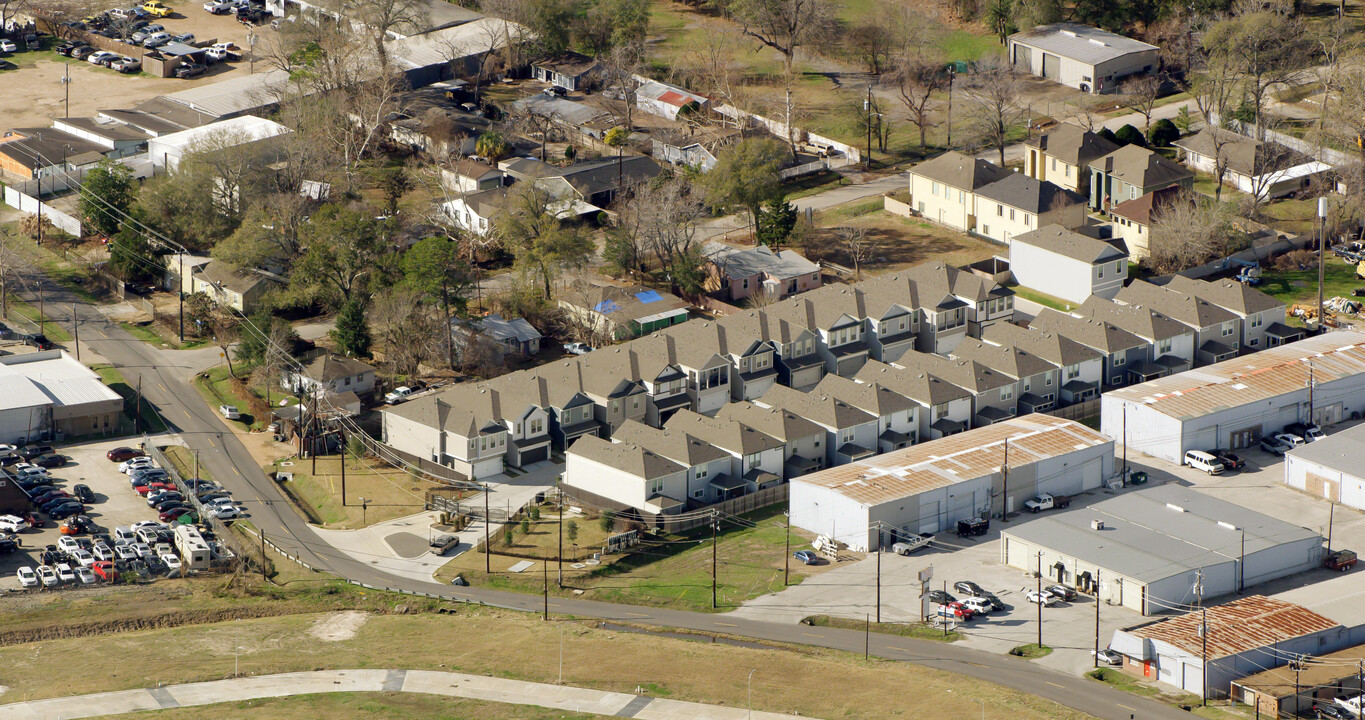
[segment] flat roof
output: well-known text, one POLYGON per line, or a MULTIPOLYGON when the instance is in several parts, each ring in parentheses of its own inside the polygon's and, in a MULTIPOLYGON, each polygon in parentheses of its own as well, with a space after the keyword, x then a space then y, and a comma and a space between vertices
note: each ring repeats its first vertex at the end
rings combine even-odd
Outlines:
POLYGON ((246 143, 273 137, 291 132, 287 127, 271 120, 249 115, 245 115, 161 136, 150 141, 160 146, 167 146, 188 149, 197 143, 208 140, 221 133, 226 140, 241 140, 246 143))
MULTIPOLYGON (((1009 527, 1001 533, 1041 547, 1064 550, 1065 554, 1112 573, 1144 582, 1152 582, 1223 563, 1237 561, 1240 557, 1288 543, 1321 538, 1319 533, 1181 486, 1168 484, 1126 493, 1071 512, 1051 514, 1009 527), (1103 530, 1092 529, 1092 520, 1103 520, 1103 530)), ((1187 600, 1194 601, 1192 589, 1187 600)))
POLYGON ((1343 330, 1328 333, 1140 384, 1110 391, 1105 397, 1148 406, 1171 418, 1190 419, 1299 391, 1307 387, 1311 361, 1314 383, 1319 385, 1365 373, 1365 332, 1343 330))
POLYGON ((1008 36, 1010 41, 1041 49, 1054 54, 1091 65, 1095 65, 1138 52, 1158 50, 1156 46, 1093 27, 1075 23, 1055 23, 1048 25, 1039 26, 1008 36))
POLYGON ((1361 465, 1361 461, 1365 456, 1365 424, 1359 424, 1347 429, 1334 433, 1314 442, 1304 444, 1295 448, 1287 454, 1296 459, 1311 463, 1355 477, 1365 476, 1365 469, 1361 465))
MULTIPOLYGON (((1276 594, 1279 599, 1304 605, 1325 616, 1349 628, 1365 627, 1365 588, 1353 578, 1355 573, 1340 573, 1335 577, 1276 594)), ((1343 546, 1333 544, 1338 551, 1343 546)))
POLYGON ((789 482, 825 487, 866 506, 890 502, 942 487, 989 476, 999 471, 1004 459, 1004 441, 1009 440, 1010 467, 1015 468, 1080 450, 1112 443, 1110 439, 1076 422, 1042 414, 1031 414, 857 461, 796 478, 789 482))
MULTIPOLYGON (((161 97, 214 117, 223 117, 269 106, 281 102, 287 90, 293 90, 288 71, 273 69, 264 72, 239 76, 211 84, 200 85, 165 95, 161 97)), ((305 90, 300 96, 312 93, 305 90)))
MULTIPOLYGON (((1244 653, 1267 647, 1274 647, 1277 643, 1336 628, 1339 624, 1302 606, 1266 596, 1253 595, 1208 608, 1203 613, 1193 612, 1169 619, 1125 630, 1128 634, 1142 639, 1159 640, 1196 656, 1206 653, 1210 660, 1244 653), (1200 631, 1201 621, 1206 613, 1207 630, 1201 635, 1200 631)), ((1279 656, 1269 655, 1263 659, 1267 662, 1279 662, 1279 656)))
POLYGON ((121 396, 104 384, 98 375, 63 351, 53 350, 0 358, 0 386, 4 392, 0 409, 22 408, 51 402, 58 406, 71 406, 111 400, 122 400, 121 396), (35 398, 41 398, 40 402, 33 402, 35 398))

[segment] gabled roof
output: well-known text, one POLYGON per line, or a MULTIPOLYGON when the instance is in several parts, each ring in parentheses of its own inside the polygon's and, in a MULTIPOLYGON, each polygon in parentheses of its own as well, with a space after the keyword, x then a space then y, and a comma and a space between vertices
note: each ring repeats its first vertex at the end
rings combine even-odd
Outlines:
POLYGON ((730 458, 727 452, 685 432, 672 432, 650 426, 635 420, 627 420, 613 432, 613 439, 632 443, 666 458, 689 467, 693 467, 717 460, 730 458))
MULTIPOLYGON (((812 436, 823 434, 824 429, 807 418, 781 406, 763 407, 748 401, 740 401, 727 404, 715 416, 716 422, 741 424, 757 430, 785 443, 812 436)), ((774 385, 773 390, 784 386, 774 385)))
POLYGON ((919 164, 908 170, 909 174, 923 177, 963 190, 974 191, 983 186, 1006 177, 1011 172, 984 160, 971 157, 956 151, 949 151, 937 157, 919 164))
POLYGON ((260 270, 243 270, 235 268, 224 262, 216 260, 212 260, 203 266, 199 272, 201 277, 212 284, 243 294, 264 283, 282 284, 282 279, 278 277, 260 270))
POLYGON ((1137 145, 1128 145, 1091 162, 1090 166, 1139 188, 1158 188, 1193 178, 1193 172, 1181 165, 1166 158, 1155 152, 1137 145))
POLYGON ((733 455, 741 457, 784 447, 784 442, 765 433, 739 422, 724 422, 703 416, 687 409, 683 409, 674 414, 665 424, 665 431, 685 433, 723 449, 733 455))
POLYGON ((893 413, 917 409, 919 405, 909 398, 878 382, 864 383, 834 374, 826 374, 812 391, 835 398, 880 417, 888 416, 893 413))
POLYGON ((1087 199, 1080 194, 1046 181, 1041 181, 1020 173, 1011 173, 1010 175, 976 190, 977 195, 1023 211, 1028 213, 1041 214, 1054 210, 1084 203, 1087 199))
POLYGON ((1086 236, 1057 224, 1053 224, 1015 236, 1011 242, 1011 248, 1018 243, 1046 250, 1068 258, 1093 265, 1126 258, 1127 254, 1104 241, 1086 236))
POLYGON ((1057 365, 1022 348, 1007 345, 1003 346, 988 344, 974 338, 964 338, 951 355, 956 358, 973 361, 1014 378, 1020 379, 1057 369, 1057 365))
POLYGON ((303 365, 303 375, 311 379, 321 382, 329 382, 334 380, 360 376, 368 372, 376 372, 374 367, 354 359, 325 353, 309 361, 303 365))
POLYGON ((803 392, 781 385, 775 385, 757 402, 792 413, 829 429, 838 430, 877 421, 877 416, 845 400, 819 391, 803 392))
POLYGON ((595 461, 645 480, 661 477, 681 472, 687 469, 678 463, 633 443, 608 441, 591 434, 587 434, 580 437, 571 444, 567 453, 595 461))
POLYGON ((1146 307, 1128 306, 1097 296, 1091 295, 1075 312, 1080 315, 1110 322, 1135 334, 1153 342, 1174 337, 1192 332, 1186 325, 1154 309, 1146 307))
MULTIPOLYGON (((1338 623, 1301 606, 1266 596, 1254 595, 1211 607, 1202 612, 1195 612, 1124 631, 1135 637, 1163 642, 1196 657, 1206 656, 1210 660, 1241 654, 1260 649, 1277 647, 1280 643, 1340 627, 1338 623), (1200 626, 1207 622, 1207 630, 1201 633, 1200 626)), ((1273 664, 1275 660, 1267 660, 1264 664, 1273 664)))
POLYGON ((995 323, 984 330, 982 338, 987 342, 1003 346, 1017 346, 1060 366, 1074 365, 1090 360, 1098 359, 1103 360, 1103 353, 1067 337, 1063 333, 1036 327, 1025 328, 1009 323, 995 323))
POLYGON ((856 381, 882 385, 927 407, 971 397, 971 393, 949 382, 943 380, 927 372, 915 362, 920 354, 912 352, 901 359, 905 364, 890 365, 869 359, 855 376, 856 381))
POLYGON ((1166 287, 1172 290, 1196 296, 1240 315, 1247 315, 1286 307, 1284 302, 1254 288, 1247 284, 1230 279, 1207 281, 1188 278, 1175 274, 1166 287))
POLYGON ((730 277, 737 278, 759 275, 767 275, 780 280, 784 280, 819 272, 819 265, 810 261, 795 251, 790 249, 775 251, 763 244, 753 248, 735 248, 717 243, 709 243, 705 249, 708 259, 730 277))
POLYGON ((1009 40, 1044 50, 1050 53, 1089 65, 1097 65, 1135 53, 1159 50, 1155 46, 1093 27, 1075 23, 1065 22, 1039 26, 1009 36, 1009 40))
POLYGON ((1278 143, 1259 141, 1224 128, 1206 128, 1195 134, 1175 140, 1172 145, 1186 151, 1212 158, 1217 154, 1222 162, 1226 163, 1227 169, 1245 176, 1254 177, 1283 170, 1293 166, 1311 162, 1310 158, 1278 143))
POLYGON ((975 395, 1015 383, 1015 378, 973 360, 949 358, 926 353, 907 353, 898 363, 910 363, 975 395))
POLYGON ((542 59, 532 63, 536 67, 546 68, 567 76, 576 77, 590 71, 600 68, 601 63, 595 59, 573 51, 567 51, 556 56, 542 59))
POLYGON ((1027 146, 1039 148, 1045 155, 1053 157, 1078 167, 1085 167, 1091 161, 1119 149, 1118 145, 1097 134, 1071 123, 1063 123, 1026 141, 1027 146))
POLYGON ((641 321, 664 315, 675 315, 680 312, 685 313, 689 306, 687 302, 665 291, 637 287, 625 288, 580 281, 560 293, 559 302, 590 311, 620 325, 625 325, 633 321, 641 321))
POLYGON ((496 340, 514 340, 518 342, 528 342, 542 337, 541 333, 532 326, 523 318, 515 318, 511 320, 506 320, 499 314, 494 313, 473 322, 483 333, 496 340))
POLYGON ((1136 280, 1118 292, 1114 300, 1136 307, 1146 307, 1156 310, 1189 326, 1198 329, 1235 320, 1237 316, 1232 312, 1196 296, 1150 283, 1143 280, 1136 280))
POLYGON ((1030 328, 1037 328, 1057 333, 1081 344, 1105 353, 1112 353, 1149 345, 1148 341, 1102 318, 1088 317, 1078 317, 1050 308, 1043 308, 1030 324, 1030 328))
POLYGON ((1146 193, 1140 196, 1114 205, 1109 211, 1114 215, 1119 216, 1141 225, 1151 225, 1153 215, 1159 215, 1162 209, 1178 199, 1180 192, 1180 188, 1172 186, 1146 193))

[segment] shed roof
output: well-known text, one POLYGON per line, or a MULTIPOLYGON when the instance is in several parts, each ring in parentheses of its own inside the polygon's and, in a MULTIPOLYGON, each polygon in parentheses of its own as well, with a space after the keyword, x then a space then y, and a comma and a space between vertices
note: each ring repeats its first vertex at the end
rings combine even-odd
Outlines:
POLYGON ((1008 438, 1011 469, 1084 449, 1114 442, 1079 423, 1047 415, 1032 414, 860 460, 789 480, 798 483, 828 488, 866 507, 896 501, 941 487, 989 476, 999 471, 1004 459, 1004 443, 1008 438))
POLYGON ((1206 654, 1209 660, 1245 653, 1286 641, 1339 627, 1337 623, 1302 606, 1261 595, 1253 595, 1208 608, 1202 612, 1194 612, 1128 630, 1128 634, 1144 639, 1159 640, 1196 656, 1206 654), (1207 629, 1201 634, 1201 621, 1206 621, 1207 629))
POLYGON ((1313 364, 1314 382, 1319 385, 1365 373, 1365 332, 1343 329, 1139 384, 1110 391, 1106 396, 1129 402, 1142 404, 1172 418, 1186 420, 1299 391, 1306 387, 1309 379, 1309 361, 1313 364))
POLYGON ((1012 34, 1008 40, 1044 50, 1051 53, 1091 65, 1096 65, 1137 52, 1154 51, 1159 47, 1096 28, 1076 23, 1055 23, 1012 34))

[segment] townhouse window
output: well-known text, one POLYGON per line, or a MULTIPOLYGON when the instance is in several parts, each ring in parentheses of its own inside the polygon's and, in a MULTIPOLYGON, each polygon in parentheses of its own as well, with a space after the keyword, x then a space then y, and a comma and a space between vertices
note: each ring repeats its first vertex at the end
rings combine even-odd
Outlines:
POLYGON ((662 478, 650 479, 649 488, 649 495, 656 495, 662 493, 664 484, 662 478))
POLYGON ((917 205, 917 209, 919 213, 923 214, 925 211, 925 204, 923 201, 919 201, 917 205))
POLYGON ((468 444, 467 455, 472 456, 476 451, 476 443, 472 438, 468 444))
POLYGON ((1067 179, 1071 177, 1072 167, 1069 165, 1064 165, 1064 175, 1067 179))
POLYGON ((1256 315, 1251 317, 1250 327, 1255 328, 1259 327, 1263 324, 1263 320, 1261 316, 1256 315))
POLYGON ((479 450, 483 451, 487 449, 487 436, 481 436, 479 442, 479 450))
POLYGON ((1002 205, 998 204, 997 205, 997 215, 1003 217, 1004 213, 1004 209, 1002 205))
POLYGON ((1254 347, 1259 345, 1259 338, 1253 338, 1248 341, 1248 345, 1254 347))
POLYGON ((1121 376, 1111 376, 1110 383, 1112 385, 1118 385, 1122 384, 1122 380, 1121 376))
POLYGON ((515 423, 515 428, 514 432, 519 435, 522 433, 522 423, 520 422, 515 423))
POLYGON ((1229 322, 1223 324, 1222 329, 1222 336, 1225 337, 1232 335, 1234 331, 1233 323, 1229 322))
POLYGON ((1055 157, 1051 159, 1052 170, 1055 171, 1057 170, 1057 161, 1055 157))
POLYGON ((1022 387, 1023 392, 1029 392, 1031 389, 1031 381, 1026 380, 1023 384, 1023 389, 1022 387))
POLYGON ((981 234, 986 235, 990 235, 989 225, 983 224, 981 226, 981 234))
POLYGON ((620 410, 620 400, 612 400, 610 404, 610 409, 613 414, 620 410))
POLYGON ((744 468, 746 471, 757 466, 760 461, 761 453, 755 453, 745 457, 744 464, 744 468))
POLYGON ((814 442, 814 447, 818 449, 819 448, 821 447, 821 442, 822 441, 817 438, 814 442))
POLYGON ((934 407, 934 419, 936 420, 944 418, 948 415, 948 408, 947 404, 942 404, 934 407))
POLYGON ((1117 261, 1115 264, 1115 272, 1118 274, 1123 274, 1124 268, 1124 261, 1117 261))
POLYGON ((808 354, 814 351, 814 338, 807 338, 805 342, 805 353, 808 354))
POLYGON ((1015 209, 1011 208, 1009 213, 1009 217, 1010 221, 1014 221, 1015 219, 1015 209))
POLYGON ((1165 339, 1160 341, 1159 341, 1157 345, 1159 353, 1167 353, 1171 351, 1172 345, 1172 339, 1165 339))
POLYGON ((1079 374, 1079 365, 1070 365, 1066 367, 1066 379, 1069 380, 1076 378, 1079 374))
POLYGON ((706 466, 702 466, 697 468, 695 477, 698 479, 706 479, 709 475, 709 468, 706 466))
POLYGON ((1098 279, 1103 279, 1104 275, 1104 267, 1099 265, 1098 270, 1098 279))
POLYGON ((1026 227, 1031 227, 1031 215, 1025 212, 1024 217, 1024 223, 1026 227))
POLYGON ((693 492, 693 498, 702 498, 704 495, 704 489, 699 489, 693 492))
POLYGON ((1120 355, 1115 355, 1112 360, 1113 367, 1118 367, 1123 365, 1125 361, 1124 357, 1120 355))
POLYGON ((965 203, 965 191, 961 190, 959 190, 959 204, 961 204, 965 203))
POLYGON ((1045 376, 1045 386, 1051 387, 1053 383, 1053 378, 1050 373, 1045 376))
POLYGON ((1134 186, 1129 186, 1129 195, 1130 199, 1136 199, 1137 195, 1137 188, 1134 186))
POLYGON ((931 194, 937 197, 939 189, 939 184, 936 182, 931 182, 931 194))
POLYGON ((855 433, 853 429, 842 429, 840 432, 840 440, 841 444, 852 443, 855 437, 855 433))
POLYGON ((532 420, 530 424, 530 429, 532 434, 540 434, 543 430, 543 421, 538 418, 532 420))
POLYGON ((907 329, 907 321, 905 317, 901 317, 899 321, 899 330, 903 331, 907 329))
POLYGON ((1005 386, 1001 389, 1000 394, 1000 399, 1005 401, 1013 399, 1014 395, 1014 391, 1012 387, 1005 386))
POLYGON ((636 395, 632 400, 632 409, 638 410, 640 405, 640 398, 636 395))

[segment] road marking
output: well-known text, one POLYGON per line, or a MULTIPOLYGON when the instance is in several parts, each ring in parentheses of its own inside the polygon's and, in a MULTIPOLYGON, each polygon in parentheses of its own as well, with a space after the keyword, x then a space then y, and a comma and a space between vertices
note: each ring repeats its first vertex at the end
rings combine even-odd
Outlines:
POLYGON ((640 618, 648 618, 652 616, 644 614, 636 613, 626 613, 628 616, 640 618))
POLYGON ((823 638, 823 635, 820 634, 806 633, 803 632, 802 635, 813 637, 823 638))
POLYGON ((716 622, 715 624, 720 626, 733 627, 738 627, 738 625, 726 623, 716 622))
POLYGON ((1055 687, 1066 689, 1062 685, 1049 681, 1045 681, 1046 683, 1055 687))
POLYGON ((1135 713, 1136 709, 1133 708, 1126 705, 1121 704, 1117 704, 1118 706, 1119 707, 1127 709, 1135 713))
POLYGON ((912 652, 910 649, 897 646, 890 646, 890 649, 899 651, 904 652, 912 652))

